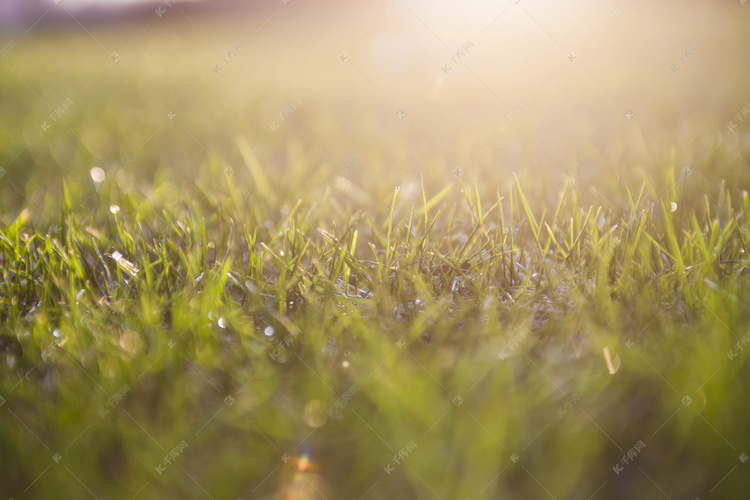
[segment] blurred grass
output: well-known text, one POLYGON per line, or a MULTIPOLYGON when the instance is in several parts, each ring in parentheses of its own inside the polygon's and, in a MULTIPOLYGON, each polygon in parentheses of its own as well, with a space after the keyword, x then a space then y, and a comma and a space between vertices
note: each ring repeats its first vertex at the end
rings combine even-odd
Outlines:
MULTIPOLYGON (((26 38, 0 66, 0 156, 5 174, 0 180, 1 319, 0 493, 19 499, 94 495, 99 498, 544 498, 740 498, 746 489, 748 364, 747 245, 750 232, 747 126, 728 131, 726 124, 738 111, 707 84, 664 83, 629 121, 595 81, 562 72, 547 93, 512 94, 509 108, 467 90, 468 71, 418 83, 410 73, 404 84, 427 88, 413 106, 387 102, 372 85, 378 65, 351 49, 349 67, 336 53, 289 42, 302 20, 247 36, 238 23, 196 25, 186 20, 147 28, 128 26, 110 32, 41 34, 26 38), (508 130, 499 131, 498 122, 524 97, 532 104, 508 130), (646 447, 618 474, 612 470, 640 440, 646 447), (45 131, 40 126, 68 98, 73 105, 45 131), (385 469, 410 441, 417 445, 389 474, 385 469), (188 446, 169 464, 164 458, 182 441, 188 446), (103 169, 104 181, 92 182, 92 167, 103 169), (614 374, 609 374, 603 348, 611 354, 614 374)), ((654 83, 610 62, 606 74, 623 76, 617 87, 644 98, 654 83)), ((729 69, 733 100, 748 97, 743 67, 729 69)), ((446 55, 437 53, 414 64, 439 74, 446 55)), ((722 47, 705 45, 704 64, 722 47)))

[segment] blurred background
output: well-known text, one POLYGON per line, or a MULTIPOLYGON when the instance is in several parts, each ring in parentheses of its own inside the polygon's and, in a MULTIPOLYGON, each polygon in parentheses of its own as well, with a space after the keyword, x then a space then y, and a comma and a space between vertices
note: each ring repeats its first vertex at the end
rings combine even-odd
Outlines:
POLYGON ((315 192, 322 192, 337 171, 348 170, 336 189, 343 197, 361 201, 375 195, 362 188, 385 178, 391 186, 416 182, 421 172, 436 189, 458 176, 491 192, 507 184, 511 172, 529 176, 538 189, 552 196, 564 185, 577 182, 594 201, 616 206, 624 185, 641 183, 644 168, 658 184, 667 165, 744 182, 744 173, 725 169, 726 159, 715 157, 716 145, 727 141, 747 153, 747 104, 750 98, 744 49, 748 40, 749 10, 739 1, 644 2, 579 0, 564 3, 512 0, 499 2, 402 0, 355 2, 297 0, 235 1, 173 1, 5 0, 0 4, 3 135, 0 145, 0 163, 17 183, 0 204, 6 210, 29 198, 42 212, 50 181, 67 173, 85 179, 94 165, 106 170, 127 161, 131 182, 170 178, 174 182, 193 183, 211 161, 236 168, 244 163, 241 142, 273 172, 282 173, 292 153, 314 166, 312 178, 297 179, 315 192), (43 171, 45 188, 30 174, 43 171), (182 177, 169 176, 169 168, 179 168, 182 177), (356 156, 357 168, 344 167, 356 156))

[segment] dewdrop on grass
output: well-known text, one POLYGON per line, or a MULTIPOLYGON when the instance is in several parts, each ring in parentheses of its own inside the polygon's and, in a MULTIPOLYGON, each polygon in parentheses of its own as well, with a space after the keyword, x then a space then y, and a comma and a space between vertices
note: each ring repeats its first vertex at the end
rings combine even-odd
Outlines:
POLYGON ((139 270, 135 265, 123 257, 121 253, 117 251, 113 251, 111 257, 117 264, 119 268, 135 278, 139 270))
POLYGON ((93 167, 90 171, 90 175, 92 179, 95 183, 99 184, 105 181, 106 177, 106 173, 105 172, 102 168, 98 167, 93 167))

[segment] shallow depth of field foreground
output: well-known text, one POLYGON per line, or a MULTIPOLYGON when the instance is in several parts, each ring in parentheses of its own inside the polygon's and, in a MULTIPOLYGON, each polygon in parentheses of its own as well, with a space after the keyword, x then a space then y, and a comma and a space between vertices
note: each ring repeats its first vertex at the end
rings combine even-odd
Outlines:
POLYGON ((0 498, 193 499, 741 499, 750 487, 750 80, 748 61, 750 6, 741 2, 541 1, 366 2, 265 1, 251 7, 187 2, 144 3, 113 16, 62 0, 1 28, 0 53, 0 498))

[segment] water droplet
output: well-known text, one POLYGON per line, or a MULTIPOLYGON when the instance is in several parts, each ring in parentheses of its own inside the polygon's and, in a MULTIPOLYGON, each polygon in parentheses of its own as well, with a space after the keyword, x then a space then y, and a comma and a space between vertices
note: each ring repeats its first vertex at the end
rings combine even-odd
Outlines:
POLYGON ((121 348, 131 354, 136 354, 139 349, 141 345, 141 341, 140 337, 137 332, 130 330, 132 331, 126 331, 121 334, 119 344, 121 348))
POLYGON ((220 317, 217 322, 218 326, 222 329, 226 328, 227 324, 227 322, 224 317, 220 317))
POLYGON ((671 212, 675 212, 677 209, 678 208, 677 203, 673 202, 671 202, 671 212))
POLYGON ((275 331, 273 327, 269 325, 270 326, 266 326, 264 330, 264 335, 268 337, 270 337, 274 335, 275 331))
POLYGON ((305 406, 302 418, 304 423, 308 426, 314 428, 320 427, 325 424, 327 420, 327 416, 325 404, 319 400, 310 400, 305 406))
POLYGON ((95 183, 101 183, 105 181, 106 175, 105 171, 102 168, 98 167, 93 167, 90 171, 90 175, 92 179, 95 183))
POLYGON ((111 213, 116 215, 120 211, 120 207, 117 205, 111 205, 110 207, 110 211, 111 213))
POLYGON ((350 364, 351 363, 347 360, 344 360, 342 363, 342 367, 345 368, 349 368, 350 364))
POLYGON ((280 256, 285 256, 285 254, 283 250, 280 250, 279 252, 280 256))

